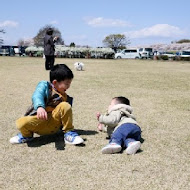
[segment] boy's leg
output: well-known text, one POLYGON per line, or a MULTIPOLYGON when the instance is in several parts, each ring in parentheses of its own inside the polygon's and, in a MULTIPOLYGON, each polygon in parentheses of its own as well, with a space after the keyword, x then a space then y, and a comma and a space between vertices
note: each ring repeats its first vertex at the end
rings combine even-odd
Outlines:
POLYGON ((134 154, 139 150, 141 146, 141 142, 140 141, 136 141, 133 139, 135 141, 130 141, 128 144, 127 148, 126 149, 126 153, 130 155, 133 154, 134 154))
POLYGON ((70 131, 74 129, 73 125, 72 124, 72 112, 71 107, 68 103, 64 102, 62 102, 50 113, 48 113, 48 119, 46 120, 42 120, 37 118, 37 116, 29 116, 23 117, 17 120, 16 123, 17 127, 20 131, 24 137, 29 137, 33 136, 33 133, 36 133, 40 135, 46 135, 57 132, 61 126, 65 126, 63 128, 64 132, 70 131))
POLYGON ((60 127, 63 126, 63 130, 65 134, 66 132, 74 130, 72 115, 72 111, 71 106, 70 104, 66 102, 63 102, 56 106, 56 107, 52 112, 52 117, 53 119, 57 124, 58 122, 60 127))
POLYGON ((48 113, 48 119, 46 120, 42 120, 37 118, 37 116, 29 116, 23 117, 17 120, 16 123, 17 127, 21 133, 24 138, 29 138, 33 136, 33 133, 36 133, 40 135, 45 135, 52 134, 57 132, 62 125, 63 127, 63 131, 67 134, 69 131, 69 136, 67 135, 69 139, 71 139, 73 143, 79 144, 83 142, 83 139, 79 137, 77 133, 71 131, 75 129, 74 128, 72 124, 72 110, 70 105, 66 102, 62 102, 51 112, 53 113, 48 113))
POLYGON ((123 145, 126 146, 128 145, 128 141, 125 140, 130 139, 131 139, 131 140, 135 138, 136 141, 138 137, 139 141, 140 139, 141 131, 140 127, 134 124, 130 123, 125 123, 118 127, 119 128, 115 131, 113 133, 111 137, 110 142, 114 142, 123 146, 123 145))
POLYGON ((21 132, 22 136, 27 138, 29 137, 33 137, 33 134, 36 133, 40 135, 46 135, 54 133, 58 131, 61 124, 62 123, 57 121, 52 117, 52 113, 48 113, 48 119, 46 120, 38 119, 37 116, 27 116, 19 118, 16 122, 16 125, 19 131, 21 132))
POLYGON ((140 141, 141 137, 141 133, 142 132, 138 131, 132 136, 134 137, 128 138, 125 140, 125 146, 128 147, 128 146, 131 142, 140 141))
POLYGON ((123 126, 126 124, 121 125, 116 131, 115 130, 111 136, 110 140, 108 145, 107 145, 103 148, 102 149, 102 153, 105 154, 111 154, 120 152, 122 148, 124 142, 126 138, 126 134, 127 136, 130 131, 129 132, 129 128, 128 130, 126 126, 123 126))
POLYGON ((141 131, 140 127, 134 124, 130 123, 126 123, 126 124, 121 125, 112 135, 110 142, 115 142, 121 145, 122 146, 127 147, 126 152, 128 154, 134 154, 139 150, 141 145, 140 141, 141 135, 141 131))
POLYGON ((131 127, 131 131, 130 134, 129 134, 124 142, 126 149, 126 153, 130 155, 133 154, 134 154, 140 149, 141 145, 140 138, 141 140, 141 131, 140 127, 136 126, 138 125, 131 124, 130 129, 131 127))
MULTIPOLYGON (((48 128, 48 123, 51 117, 51 115, 49 116, 48 114, 48 120, 41 120, 36 117, 38 116, 27 116, 19 118, 16 122, 16 125, 20 133, 10 139, 10 143, 13 144, 17 144, 26 142, 31 140, 33 136, 33 133, 41 134, 41 130, 42 131, 44 135, 44 131, 46 135, 50 133, 50 131, 49 132, 47 131, 52 129, 48 128), (47 128, 46 130, 44 129, 47 128)), ((53 128, 52 131, 53 133, 53 128)))
POLYGON ((122 149, 123 135, 121 130, 117 130, 121 127, 119 127, 116 131, 115 130, 111 136, 111 140, 110 138, 109 144, 102 148, 102 150, 101 150, 103 154, 108 154, 119 153, 122 149))
POLYGON ((131 127, 131 132, 130 133, 126 138, 125 142, 125 146, 128 147, 130 143, 131 144, 132 142, 139 141, 140 143, 141 135, 141 131, 140 127, 134 124, 131 124, 130 129, 131 127))
POLYGON ((53 116, 54 120, 61 123, 60 126, 63 126, 63 130, 65 134, 64 135, 65 142, 68 144, 80 144, 84 142, 84 141, 77 133, 74 129, 72 117, 72 111, 71 106, 70 104, 66 102, 62 102, 54 109, 52 113, 52 118, 53 116))
POLYGON ((110 143, 104 147, 103 147, 101 151, 103 155, 104 154, 110 154, 119 153, 120 152, 122 148, 121 145, 120 145, 116 143, 112 143, 114 142, 110 143))
POLYGON ((127 124, 122 124, 124 125, 119 126, 112 134, 109 142, 111 143, 113 142, 118 144, 122 146, 123 146, 125 139, 126 141, 126 135, 127 137, 130 132, 129 128, 127 128, 127 124))

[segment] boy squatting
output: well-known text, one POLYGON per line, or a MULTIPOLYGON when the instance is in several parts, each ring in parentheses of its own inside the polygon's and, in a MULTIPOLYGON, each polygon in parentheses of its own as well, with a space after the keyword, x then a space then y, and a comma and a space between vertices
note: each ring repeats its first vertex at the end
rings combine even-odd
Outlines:
POLYGON ((14 144, 18 144, 27 142, 33 140, 33 134, 36 133, 40 135, 46 135, 56 133, 61 127, 64 132, 64 137, 65 143, 70 144, 80 144, 84 142, 82 138, 78 135, 74 129, 72 118, 72 111, 71 107, 72 103, 72 98, 66 94, 66 90, 70 87, 72 80, 74 76, 71 70, 64 64, 56 64, 50 72, 50 82, 44 81, 39 82, 34 93, 32 97, 32 105, 26 112, 24 117, 19 118, 16 122, 16 125, 20 133, 10 139, 10 143, 14 144))
POLYGON ((140 141, 141 137, 141 130, 136 121, 134 116, 132 114, 132 107, 130 106, 130 102, 127 98, 120 96, 121 97, 116 97, 112 99, 110 105, 109 105, 107 114, 103 115, 98 112, 97 114, 97 118, 99 122, 98 129, 99 131, 103 131, 108 133, 109 137, 111 137, 108 145, 107 145, 102 149, 102 153, 105 154, 119 153, 122 149, 122 148, 126 148, 126 153, 129 154, 134 154, 139 150, 141 145, 140 141))

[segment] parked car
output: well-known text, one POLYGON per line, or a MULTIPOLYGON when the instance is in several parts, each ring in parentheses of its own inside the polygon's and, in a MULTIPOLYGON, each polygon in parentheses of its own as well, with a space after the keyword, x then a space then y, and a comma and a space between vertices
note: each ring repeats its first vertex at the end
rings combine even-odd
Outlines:
POLYGON ((13 56, 15 55, 14 46, 8 45, 2 45, 0 49, 2 49, 0 51, 0 55, 13 56))
POLYGON ((167 58, 172 58, 176 56, 173 52, 164 52, 161 54, 169 57, 167 58))
POLYGON ((190 50, 188 50, 180 52, 180 57, 190 57, 190 50))
POLYGON ((126 58, 131 59, 139 59, 141 57, 139 53, 139 50, 137 49, 125 49, 120 52, 115 54, 115 59, 122 59, 120 58, 128 59, 126 58))
POLYGON ((153 58, 153 53, 154 55, 153 50, 153 48, 140 48, 139 51, 141 57, 142 59, 146 58, 144 59, 153 58))
POLYGON ((11 53, 9 53, 9 49, 5 47, 0 47, 0 55, 3 56, 7 56, 11 53))
POLYGON ((12 47, 14 50, 15 55, 20 55, 20 48, 17 46, 12 46, 12 47))

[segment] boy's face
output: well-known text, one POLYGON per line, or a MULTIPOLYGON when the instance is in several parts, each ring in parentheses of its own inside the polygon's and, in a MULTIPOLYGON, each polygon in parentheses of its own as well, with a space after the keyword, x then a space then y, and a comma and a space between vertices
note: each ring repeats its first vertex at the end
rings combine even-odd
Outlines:
POLYGON ((70 87, 72 80, 73 79, 66 79, 63 81, 58 82, 57 80, 53 80, 52 84, 53 84, 57 91, 61 93, 62 94, 64 94, 69 87, 70 87))
POLYGON ((108 111, 110 111, 113 106, 117 104, 117 103, 116 99, 112 99, 112 100, 108 108, 108 111))

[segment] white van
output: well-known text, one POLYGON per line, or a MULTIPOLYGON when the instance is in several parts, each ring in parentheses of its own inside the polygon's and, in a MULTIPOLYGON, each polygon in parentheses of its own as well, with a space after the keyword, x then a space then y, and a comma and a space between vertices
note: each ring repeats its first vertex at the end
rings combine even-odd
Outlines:
POLYGON ((183 51, 180 53, 180 57, 190 57, 190 50, 187 50, 183 51))
POLYGON ((153 58, 153 48, 140 48, 139 51, 140 54, 142 59, 145 58, 145 59, 152 58, 153 58))
POLYGON ((123 58, 126 59, 124 58, 128 59, 126 58, 131 59, 139 59, 140 57, 139 50, 137 49, 125 49, 120 52, 115 54, 115 59, 119 59, 123 58))

